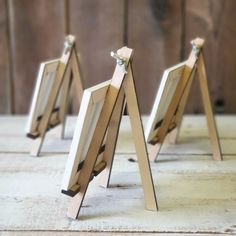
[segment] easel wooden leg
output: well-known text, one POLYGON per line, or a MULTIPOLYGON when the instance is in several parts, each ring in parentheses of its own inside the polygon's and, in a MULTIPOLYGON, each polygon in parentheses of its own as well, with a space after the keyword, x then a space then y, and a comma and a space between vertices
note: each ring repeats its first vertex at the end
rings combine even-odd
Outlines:
POLYGON ((64 139, 65 137, 65 131, 66 121, 66 117, 65 117, 61 124, 57 127, 58 131, 58 136, 60 139, 64 139))
MULTIPOLYGON (((67 214, 68 217, 75 219, 77 218, 85 195, 86 193, 89 182, 94 169, 95 164, 97 159, 97 155, 104 139, 109 122, 112 115, 113 107, 116 105, 117 99, 119 96, 119 90, 115 86, 121 87, 123 80, 119 80, 117 83, 111 84, 106 95, 106 99, 104 104, 95 129, 84 163, 83 167, 79 176, 79 180, 78 184, 80 185, 80 192, 75 195, 72 200, 69 206, 67 214)), ((119 78, 120 71, 118 67, 113 76, 119 78)))
POLYGON ((177 124, 176 128, 169 133, 169 142, 172 144, 177 144, 179 137, 179 135, 182 123, 182 117, 180 123, 177 124))
POLYGON ((107 141, 104 154, 104 158, 103 159, 106 163, 106 167, 102 172, 100 175, 100 185, 103 187, 107 188, 109 185, 110 177, 113 163, 115 148, 116 148, 117 140, 118 135, 120 126, 120 122, 123 114, 125 96, 124 98, 124 91, 122 90, 119 95, 116 105, 111 118, 107 133, 107 141))
POLYGON ((81 103, 83 94, 83 89, 81 71, 80 65, 77 54, 76 55, 76 50, 73 50, 71 57, 71 61, 70 63, 73 75, 73 81, 75 85, 76 93, 76 95, 78 99, 79 104, 81 103))
POLYGON ((44 135, 43 137, 39 137, 33 141, 33 144, 31 148, 30 155, 31 156, 38 157, 41 150, 42 144, 44 139, 44 135))
POLYGON ((81 71, 78 59, 76 52, 76 48, 74 47, 71 53, 71 58, 68 63, 69 63, 69 65, 66 70, 64 78, 65 78, 62 90, 62 97, 63 101, 61 106, 60 117, 61 122, 60 129, 60 139, 64 138, 65 129, 66 117, 66 111, 68 103, 69 97, 69 92, 72 86, 72 82, 74 86, 75 85, 77 99, 79 104, 81 103, 83 92, 83 88, 81 78, 81 71))
POLYGON ((62 65, 61 65, 57 74, 54 82, 52 88, 51 92, 50 97, 47 103, 44 114, 38 128, 40 135, 35 141, 35 142, 30 153, 31 154, 34 156, 38 156, 44 139, 52 113, 53 108, 55 103, 60 89, 63 76, 66 66, 62 65))
MULTIPOLYGON (((170 143, 175 144, 176 144, 178 139, 181 126, 183 117, 183 115, 186 105, 189 95, 191 88, 195 73, 195 71, 190 75, 190 78, 183 94, 179 105, 178 110, 177 116, 175 120, 176 124, 176 128, 172 131, 169 134, 169 139, 170 143)), ((195 70, 196 70, 197 69, 192 69, 195 70)))
POLYGON ((162 143, 158 143, 154 145, 151 145, 149 153, 149 160, 152 161, 157 161, 157 158, 162 146, 162 143))
POLYGON ((207 81, 205 66, 202 53, 200 53, 197 66, 198 75, 200 86, 201 93, 204 107, 207 118, 207 121, 209 132, 212 147, 213 155, 213 159, 216 160, 222 160, 222 156, 221 147, 220 145, 218 133, 214 117, 211 104, 208 86, 207 81))
POLYGON ((65 132, 66 117, 68 102, 69 93, 71 86, 72 79, 71 78, 71 71, 67 66, 67 72, 66 70, 64 79, 65 78, 62 85, 61 94, 61 98, 62 100, 60 109, 59 114, 59 119, 61 123, 58 128, 59 130, 59 136, 62 140, 64 138, 65 132))
POLYGON ((93 172, 97 157, 96 155, 90 155, 89 157, 88 155, 84 162, 83 168, 82 168, 80 173, 78 185, 80 186, 80 190, 74 197, 73 196, 68 208, 67 215, 68 217, 74 219, 78 218, 78 217, 83 201, 85 195, 88 187, 91 176, 93 172))
POLYGON ((147 152, 147 148, 144 136, 143 128, 136 94, 134 82, 132 76, 132 72, 131 67, 129 65, 127 78, 125 80, 123 85, 126 97, 128 110, 130 116, 131 126, 137 154, 138 163, 142 181, 142 185, 144 190, 144 194, 146 207, 148 210, 152 210, 154 211, 158 210, 158 207, 155 192, 151 170, 147 152))

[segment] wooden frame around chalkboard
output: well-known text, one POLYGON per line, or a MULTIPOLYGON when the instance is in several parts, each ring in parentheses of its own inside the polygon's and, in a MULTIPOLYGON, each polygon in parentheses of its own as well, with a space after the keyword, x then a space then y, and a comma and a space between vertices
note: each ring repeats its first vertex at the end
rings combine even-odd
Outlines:
POLYGON ((168 108, 170 104, 173 99, 174 93, 180 80, 185 66, 185 62, 178 64, 168 69, 166 69, 163 75, 154 103, 151 114, 148 121, 145 131, 145 133, 146 141, 150 143, 156 141, 154 141, 157 134, 158 130, 162 124, 168 108))
MULTIPOLYGON (((77 182, 80 172, 85 160, 92 138, 102 107, 104 103, 107 91, 109 87, 111 81, 107 81, 92 87, 84 90, 81 106, 78 117, 76 127, 74 132, 72 144, 71 145, 68 159, 62 185, 62 192, 72 196, 76 193, 77 182)), ((99 151, 97 160, 95 165, 102 168, 104 166, 102 162, 104 151, 104 144, 99 151)), ((106 142, 106 138, 104 138, 104 143, 106 142)))

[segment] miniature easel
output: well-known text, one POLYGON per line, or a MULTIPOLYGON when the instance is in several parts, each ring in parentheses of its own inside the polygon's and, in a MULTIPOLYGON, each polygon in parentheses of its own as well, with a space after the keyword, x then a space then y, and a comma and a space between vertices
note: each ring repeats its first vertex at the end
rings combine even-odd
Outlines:
POLYGON ((125 104, 127 102, 134 140, 136 148, 139 167, 144 191, 145 202, 147 210, 156 210, 158 209, 148 157, 147 153, 147 149, 144 137, 143 129, 140 116, 131 66, 132 49, 124 47, 118 50, 118 54, 112 52, 112 56, 116 58, 117 64, 110 84, 106 95, 104 104, 101 111, 89 148, 78 178, 76 194, 73 196, 67 212, 68 217, 75 219, 78 217, 89 182, 101 172, 102 178, 102 185, 106 187, 108 186, 114 155, 120 124, 120 122, 125 104), (95 165, 103 143, 104 138, 107 133, 107 140, 105 144, 104 156, 103 161, 96 166, 95 165))
POLYGON ((207 79, 204 60, 202 49, 204 43, 204 39, 197 38, 191 42, 193 47, 184 69, 181 80, 178 84, 171 103, 167 111, 159 130, 158 134, 152 142, 153 145, 149 155, 150 160, 156 161, 158 154, 159 153, 165 138, 168 133, 171 132, 170 135, 172 142, 176 142, 178 135, 184 111, 194 77, 195 77, 195 72, 197 72, 200 86, 201 94, 206 115, 211 144, 213 153, 213 160, 222 160, 221 148, 220 146, 217 128, 216 125, 210 100, 209 90, 208 88, 207 79))
POLYGON ((65 122, 69 93, 71 87, 72 81, 76 88, 76 93, 80 104, 82 98, 83 90, 81 79, 78 57, 77 55, 75 41, 75 37, 69 34, 66 38, 64 46, 64 50, 61 57, 59 61, 56 75, 49 98, 46 105, 45 111, 40 121, 38 128, 38 133, 34 136, 30 137, 35 139, 31 150, 30 155, 34 156, 38 156, 46 133, 50 128, 54 127, 59 124, 61 124, 61 137, 64 137, 65 122), (54 124, 50 124, 50 120, 53 113, 54 105, 58 96, 61 90, 62 91, 61 95, 63 100, 62 101, 57 120, 54 124))

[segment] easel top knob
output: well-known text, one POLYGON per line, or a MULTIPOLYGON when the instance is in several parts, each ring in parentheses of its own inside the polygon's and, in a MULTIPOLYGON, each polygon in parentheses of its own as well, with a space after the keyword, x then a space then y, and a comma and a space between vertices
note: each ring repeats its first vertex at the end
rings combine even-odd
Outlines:
POLYGON ((117 50, 117 53, 112 51, 111 54, 110 52, 111 57, 115 58, 116 60, 117 65, 121 66, 123 70, 124 74, 125 74, 129 73, 127 71, 127 66, 126 59, 120 55, 119 55, 117 50))
POLYGON ((200 52, 203 46, 204 42, 204 40, 200 38, 197 38, 191 41, 192 49, 196 58, 198 58, 200 52))
POLYGON ((67 54, 72 47, 75 42, 75 36, 71 35, 67 35, 65 38, 64 45, 64 53, 67 54))

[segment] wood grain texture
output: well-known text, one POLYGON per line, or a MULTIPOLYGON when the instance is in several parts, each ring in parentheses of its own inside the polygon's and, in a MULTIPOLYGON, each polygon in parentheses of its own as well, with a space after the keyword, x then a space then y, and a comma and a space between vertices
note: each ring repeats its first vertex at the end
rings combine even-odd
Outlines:
MULTIPOLYGON (((215 111, 219 113, 235 113, 236 96, 234 91, 236 87, 235 72, 236 44, 234 39, 236 35, 235 27, 236 19, 235 12, 236 0, 146 0, 122 0, 118 1, 100 0, 89 1, 83 0, 53 0, 49 1, 43 0, 0 0, 0 51, 1 55, 0 62, 0 113, 24 113, 28 111, 39 63, 39 62, 60 56, 63 44, 64 32, 75 34, 77 38, 77 46, 80 53, 81 64, 85 88, 111 78, 115 63, 108 53, 126 44, 135 49, 135 53, 133 66, 141 112, 148 114, 151 109, 156 91, 159 85, 161 76, 164 69, 177 63, 186 58, 191 48, 189 41, 197 36, 205 38, 206 42, 205 48, 206 68, 208 76, 210 92, 215 111)), ((198 113, 203 112, 198 85, 195 80, 186 111, 189 113, 198 113)), ((72 110, 77 110, 78 105, 74 104, 72 110)))
POLYGON ((89 1, 85 0, 70 0, 69 10, 70 12, 70 33, 77 37, 77 47, 80 55, 84 88, 87 88, 96 84, 102 82, 111 78, 115 67, 115 60, 110 57, 110 52, 123 46, 123 23, 124 14, 123 10, 124 6, 124 0, 120 1, 100 0, 89 1))
MULTIPOLYGON (((200 153, 202 155, 208 155, 209 161, 211 158, 211 151, 208 131, 207 126, 206 117, 201 115, 202 116, 184 116, 177 145, 174 145, 167 141, 164 144, 160 153, 166 155, 170 154, 177 155, 195 155, 200 153)), ((13 117, 5 116, 0 118, 0 152, 5 153, 23 153, 28 154, 32 145, 32 139, 25 139, 24 129, 24 125, 26 121, 26 116, 17 116, 13 117)), ((58 138, 58 129, 56 128, 51 130, 46 137, 42 150, 42 156, 49 155, 53 153, 68 155, 69 150, 71 146, 72 138, 74 132, 77 116, 69 117, 66 126, 65 139, 62 140, 58 138)), ((236 152, 235 138, 236 130, 236 126, 232 124, 236 123, 235 116, 217 116, 216 121, 218 128, 223 155, 230 155, 235 156, 236 152)), ((121 123, 116 150, 116 154, 120 154, 124 153, 131 154, 135 154, 135 147, 133 142, 133 138, 131 130, 131 127, 128 116, 124 116, 121 123)), ((148 117, 144 117, 142 121, 145 127, 147 123, 148 117)), ((148 145, 148 149, 150 152, 150 145, 148 145)))
MULTIPOLYGON (((62 230, 63 231, 43 231, 44 236, 45 235, 50 236, 64 236, 65 234, 68 236, 133 236, 134 234, 134 233, 120 232, 117 233, 113 232, 77 232, 79 231, 74 232, 62 230)), ((42 233, 39 229, 38 231, 1 231, 1 236, 40 236, 43 234, 42 233)), ((177 233, 173 233, 162 233, 159 235, 164 236, 189 236, 189 234, 177 233)), ((136 236, 143 236, 147 235, 147 233, 141 233, 135 232, 135 234, 136 236)), ((148 236, 155 236, 158 234, 156 233, 149 233, 148 232, 148 236)), ((204 236, 212 236, 212 234, 211 233, 207 234, 204 233, 204 236)), ((202 234, 198 234, 194 233, 194 236, 202 236, 202 234)), ((214 236, 222 236, 222 234, 214 234, 214 236)))
POLYGON ((128 46, 134 49, 133 69, 134 75, 134 79, 136 83, 137 91, 140 107, 142 113, 149 113, 151 110, 155 95, 159 85, 164 69, 175 64, 179 63, 180 59, 181 33, 181 0, 171 1, 165 1, 159 0, 157 1, 129 0, 128 11, 128 46))
POLYGON ((212 147, 213 157, 214 160, 223 160, 221 149, 218 132, 211 104, 210 98, 209 91, 206 74, 205 65, 202 53, 199 56, 197 67, 199 82, 204 108, 207 120, 208 127, 211 144, 212 147))
MULTIPOLYGON (((134 235, 143 234, 148 236, 151 232, 162 235, 167 232, 169 236, 181 232, 181 235, 191 235, 197 233, 203 235, 208 233, 212 235, 223 234, 235 234, 236 204, 235 199, 236 191, 235 187, 236 175, 236 150, 230 155, 225 155, 225 162, 213 162, 210 156, 201 154, 204 147, 201 138, 195 139, 195 144, 193 144, 190 136, 206 137, 206 126, 204 117, 188 116, 183 123, 183 140, 186 144, 179 153, 173 152, 178 145, 167 147, 166 155, 161 155, 158 163, 152 165, 154 182, 157 189, 160 208, 159 212, 144 211, 143 196, 139 178, 137 162, 128 160, 134 160, 137 156, 127 150, 117 153, 114 163, 111 179, 111 188, 105 189, 99 187, 97 177, 91 183, 81 213, 81 221, 70 221, 65 214, 69 199, 60 193, 60 186, 66 162, 68 158, 64 153, 52 153, 42 158, 29 158, 28 154, 11 149, 12 153, 7 153, 0 150, 0 184, 1 188, 0 199, 0 225, 1 235, 56 235, 90 235, 89 231, 101 235, 107 235, 103 232, 115 233, 130 232, 134 235), (192 152, 196 151, 194 155, 186 154, 187 147, 192 152)), ((22 137, 21 132, 25 117, 13 116, 9 117, 0 117, 1 124, 0 129, 0 137, 12 137, 14 145, 19 142, 17 138, 22 137)), ((221 135, 231 135, 233 143, 229 143, 229 138, 225 139, 229 144, 225 146, 227 151, 235 146, 235 116, 219 116, 220 131, 221 135)), ((119 137, 122 137, 122 147, 126 146, 130 148, 132 144, 131 127, 127 116, 123 118, 119 137)), ((25 137, 23 145, 27 144, 25 137)), ((77 118, 73 117, 74 123, 77 118)))
POLYGON ((5 0, 0 0, 0 56, 1 54, 0 61, 0 113, 10 113, 11 111, 11 97, 10 84, 11 80, 10 75, 10 69, 9 52, 8 31, 7 9, 7 5, 5 0))
POLYGON ((62 0, 53 0, 49 1, 43 0, 39 1, 35 0, 23 0, 21 1, 14 0, 10 1, 10 14, 11 44, 13 52, 13 56, 12 60, 13 64, 14 89, 15 99, 15 113, 24 113, 28 111, 37 72, 40 62, 50 59, 59 57, 63 48, 64 32, 64 11, 63 9, 64 5, 62 0))
MULTIPOLYGON (((205 59, 211 98, 212 104, 213 102, 215 112, 221 113, 224 112, 230 113, 235 112, 236 96, 235 92, 236 84, 235 76, 236 70, 235 64, 236 52, 236 43, 234 39, 236 35, 235 27, 236 21, 235 10, 236 6, 236 2, 232 0, 199 0, 201 1, 188 0, 186 3, 186 10, 185 33, 186 37, 185 42, 185 52, 187 56, 190 46, 189 41, 197 36, 202 37, 207 41, 204 47, 204 55, 205 59)), ((191 93, 192 95, 188 105, 187 111, 197 113, 204 111, 202 105, 199 101, 200 97, 196 82, 191 93)))

